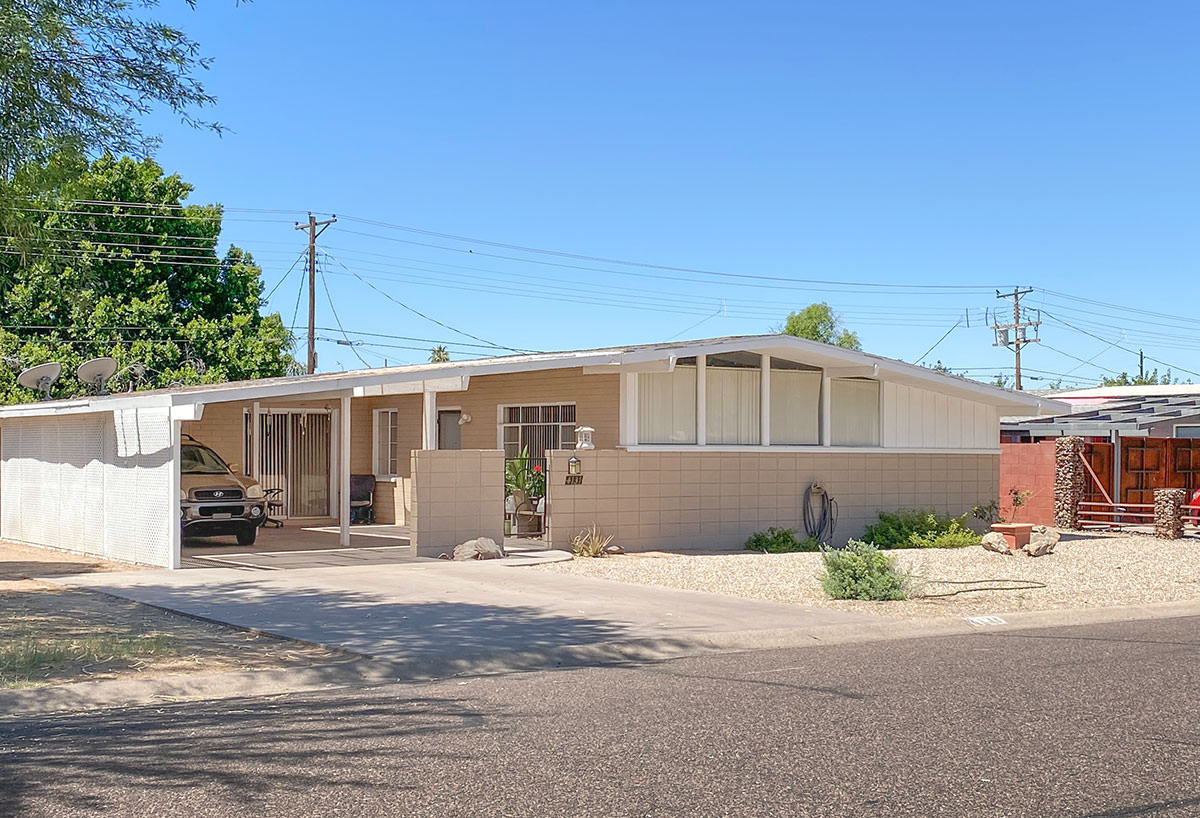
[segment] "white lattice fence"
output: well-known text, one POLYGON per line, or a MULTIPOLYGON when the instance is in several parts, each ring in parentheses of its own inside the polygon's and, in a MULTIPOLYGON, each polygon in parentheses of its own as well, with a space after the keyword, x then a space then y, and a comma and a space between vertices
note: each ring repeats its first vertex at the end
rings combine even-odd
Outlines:
POLYGON ((174 463, 169 410, 163 408, 44 418, 16 418, 5 421, 0 443, 0 537, 142 564, 170 566, 173 547, 170 525, 178 525, 178 498, 171 498, 171 470, 178 467, 174 463))

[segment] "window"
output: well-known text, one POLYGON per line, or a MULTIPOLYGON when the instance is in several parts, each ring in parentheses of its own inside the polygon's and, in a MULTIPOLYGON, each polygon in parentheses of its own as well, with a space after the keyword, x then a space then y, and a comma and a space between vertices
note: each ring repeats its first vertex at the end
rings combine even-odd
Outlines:
POLYGON ((398 410, 394 409, 375 410, 374 439, 374 460, 373 470, 377 477, 390 477, 399 474, 398 410))
POLYGON ((1184 438, 1193 439, 1200 438, 1200 425, 1176 425, 1174 428, 1174 436, 1177 438, 1184 438))
POLYGON ((820 414, 822 371, 784 360, 771 358, 770 406, 770 443, 777 445, 820 444, 820 414))
POLYGON ((518 458, 527 448, 529 458, 544 458, 547 450, 573 449, 575 444, 576 408, 574 404, 551 404, 501 407, 501 439, 506 459, 518 458))
POLYGON ((741 352, 707 356, 706 383, 706 442, 710 445, 728 444, 743 445, 757 445, 761 443, 761 355, 741 352))
POLYGON ((880 437, 880 411, 879 382, 867 379, 848 378, 844 379, 832 379, 830 383, 831 413, 831 444, 835 446, 878 446, 880 437))
POLYGON ((638 378, 638 442, 646 444, 696 444, 696 358, 679 359, 672 373, 639 373, 638 378))

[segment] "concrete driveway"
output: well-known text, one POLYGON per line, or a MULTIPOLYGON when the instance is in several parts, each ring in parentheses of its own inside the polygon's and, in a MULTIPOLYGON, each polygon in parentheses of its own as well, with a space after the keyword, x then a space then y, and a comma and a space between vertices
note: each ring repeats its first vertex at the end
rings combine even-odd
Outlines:
POLYGON ((847 624, 874 624, 883 619, 847 613, 556 574, 490 562, 455 562, 414 558, 404 562, 275 571, 223 568, 79 575, 54 581, 93 589, 194 616, 397 662, 423 661, 430 674, 591 662, 614 658, 654 658, 691 652, 718 641, 727 648, 732 635, 748 635, 746 647, 756 646, 752 635, 847 624))

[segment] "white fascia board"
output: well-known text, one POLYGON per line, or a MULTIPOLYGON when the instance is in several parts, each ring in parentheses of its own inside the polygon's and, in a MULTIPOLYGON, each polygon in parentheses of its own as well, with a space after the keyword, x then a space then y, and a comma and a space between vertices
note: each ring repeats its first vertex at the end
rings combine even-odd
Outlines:
POLYGON ((584 375, 634 373, 663 373, 673 371, 677 360, 677 356, 669 355, 666 357, 653 360, 632 363, 616 362, 599 365, 587 365, 581 368, 584 375))
POLYGON ((460 376, 431 379, 406 381, 360 386, 354 388, 353 397, 366 397, 448 392, 459 392, 468 390, 470 375, 460 375, 460 376))

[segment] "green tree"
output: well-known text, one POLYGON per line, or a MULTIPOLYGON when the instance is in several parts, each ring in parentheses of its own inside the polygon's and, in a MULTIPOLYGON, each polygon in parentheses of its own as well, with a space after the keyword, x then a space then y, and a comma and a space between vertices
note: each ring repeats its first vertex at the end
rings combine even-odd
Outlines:
POLYGON ((1179 383, 1178 379, 1173 378, 1169 369, 1160 377, 1157 370, 1155 369, 1148 373, 1131 377, 1127 372, 1122 372, 1116 377, 1102 377, 1100 386, 1164 385, 1179 383))
POLYGON ((199 54, 198 45, 174 27, 147 18, 145 8, 157 5, 157 0, 3 0, 0 4, 0 181, 10 180, 21 166, 45 160, 57 150, 73 150, 95 156, 105 151, 145 155, 157 141, 143 132, 138 119, 156 108, 166 108, 190 125, 221 130, 220 124, 199 119, 197 111, 216 102, 196 77, 210 62, 199 54))
POLYGON ((787 334, 853 350, 861 350, 861 344, 856 333, 844 328, 840 318, 827 303, 821 302, 812 304, 799 311, 790 313, 785 321, 783 332, 787 334))
POLYGON ((939 359, 930 367, 930 368, 943 374, 953 374, 951 369, 939 359))
POLYGON ((4 239, 0 251, 0 355, 8 366, 0 367, 0 402, 28 401, 34 395, 14 383, 18 369, 52 360, 63 362, 65 375, 53 389, 58 398, 82 394, 85 387, 70 375, 73 368, 88 358, 111 355, 121 367, 115 388, 147 388, 285 375, 294 363, 289 352, 293 341, 277 312, 264 317, 260 270, 249 254, 234 246, 219 256, 216 245, 221 228, 221 207, 182 205, 192 188, 177 175, 166 176, 154 161, 104 156, 83 167, 39 201, 49 205, 23 215, 29 229, 27 240, 4 239), (138 202, 142 205, 115 205, 102 202, 138 202))
POLYGON ((431 349, 429 360, 432 363, 439 363, 448 362, 451 360, 448 352, 443 345, 438 345, 431 349))

